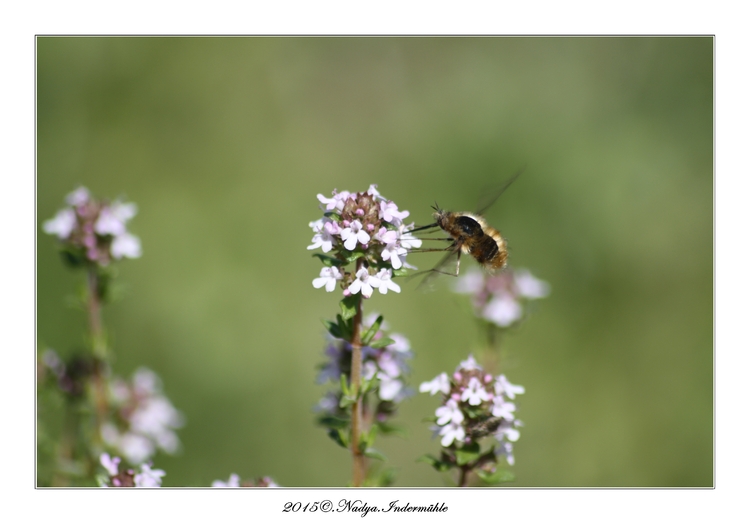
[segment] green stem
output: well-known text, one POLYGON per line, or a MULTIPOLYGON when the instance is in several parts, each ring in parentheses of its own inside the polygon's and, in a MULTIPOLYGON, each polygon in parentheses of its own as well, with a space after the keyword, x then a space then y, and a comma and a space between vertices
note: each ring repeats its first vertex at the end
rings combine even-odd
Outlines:
MULTIPOLYGON (((353 323, 353 330, 351 343, 352 349, 351 379, 350 387, 357 400, 352 407, 352 424, 351 449, 353 460, 353 487, 360 487, 364 484, 366 468, 365 458, 360 447, 360 438, 362 431, 362 403, 363 399, 360 393, 361 383, 362 361, 361 327, 362 319, 362 298, 357 303, 357 308, 353 323)), ((357 271, 361 268, 362 259, 357 259, 357 271)))
POLYGON ((96 425, 94 432, 95 443, 100 444, 101 435, 100 429, 107 416, 108 410, 106 383, 104 375, 106 367, 107 349, 106 340, 103 327, 101 311, 102 307, 99 276, 96 267, 90 267, 87 276, 88 291, 87 304, 89 327, 89 334, 91 341, 94 360, 92 380, 93 399, 95 407, 96 425))

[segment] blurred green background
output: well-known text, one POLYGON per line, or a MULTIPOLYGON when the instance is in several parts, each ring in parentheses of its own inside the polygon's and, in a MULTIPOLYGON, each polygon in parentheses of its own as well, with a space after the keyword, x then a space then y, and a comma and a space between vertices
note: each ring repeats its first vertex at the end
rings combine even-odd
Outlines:
MULTIPOLYGON (((307 223, 320 217, 316 194, 338 190, 364 191, 372 182, 420 225, 429 222, 432 202, 453 210, 474 210, 482 189, 498 184, 524 165, 527 170, 486 215, 508 239, 512 266, 528 268, 551 285, 552 295, 539 302, 532 318, 506 338, 504 371, 512 382, 526 386, 517 414, 525 425, 515 449, 517 486, 712 486, 713 473, 713 39, 704 38, 43 38, 37 39, 38 344, 66 355, 83 343, 84 314, 64 305, 83 278, 60 264, 55 239, 41 232, 41 223, 62 207, 64 196, 81 183, 103 198, 123 195, 140 207, 129 229, 143 240, 143 258, 118 264, 127 297, 104 310, 121 376, 144 364, 162 376, 167 396, 186 416, 180 456, 156 455, 154 465, 167 471, 164 486, 205 486, 236 471, 244 478, 270 475, 283 486, 342 486, 350 481, 350 457, 316 426, 311 408, 326 389, 314 383, 324 344, 321 319, 335 316, 339 294, 312 289, 321 265, 306 249, 312 235, 307 223)), ((433 294, 415 292, 415 282, 403 284, 402 294, 375 295, 364 307, 384 313, 393 330, 409 337, 414 350, 412 386, 452 369, 476 347, 478 331, 465 306, 466 298, 450 293, 446 276, 433 294)), ((408 438, 381 438, 376 444, 399 469, 396 486, 445 486, 450 481, 414 459, 440 449, 423 420, 434 412, 438 399, 421 394, 404 403, 397 420, 409 430, 408 438)), ((409 260, 424 269, 435 263, 439 254, 414 254, 409 260)))

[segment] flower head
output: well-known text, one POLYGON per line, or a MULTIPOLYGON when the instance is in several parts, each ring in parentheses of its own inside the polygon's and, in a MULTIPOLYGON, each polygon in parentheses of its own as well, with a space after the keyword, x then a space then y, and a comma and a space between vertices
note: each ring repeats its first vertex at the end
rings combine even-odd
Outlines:
POLYGON ((502 272, 494 275, 484 274, 477 270, 467 272, 458 279, 453 290, 459 293, 471 294, 475 312, 477 316, 501 328, 506 328, 519 322, 524 316, 524 309, 529 301, 545 297, 549 294, 549 285, 533 276, 528 270, 523 269, 515 270, 509 267, 502 272))
POLYGON ((132 464, 139 464, 149 459, 159 449, 171 455, 179 450, 180 442, 175 431, 184 424, 183 416, 162 393, 161 380, 152 370, 141 368, 134 373, 131 383, 116 377, 110 381, 110 395, 112 403, 116 410, 116 424, 104 423, 101 428, 102 439, 110 446, 116 449, 132 464))
POLYGON ((484 370, 472 356, 461 362, 451 377, 445 372, 429 382, 422 383, 419 391, 433 394, 442 393, 442 403, 435 411, 435 434, 441 437, 444 456, 449 456, 459 448, 472 445, 477 446, 479 441, 487 437, 494 437, 497 457, 504 456, 512 463, 512 446, 508 447, 508 443, 517 441, 520 435, 517 429, 522 423, 514 417, 517 407, 511 399, 524 392, 524 387, 510 384, 504 374, 494 378, 484 370))
MULTIPOLYGON (((410 250, 421 246, 421 241, 409 233, 415 226, 403 224, 403 219, 409 215, 408 211, 398 209, 396 204, 382 196, 374 184, 365 192, 354 193, 334 191, 331 198, 319 194, 318 199, 325 216, 309 224, 313 231, 312 243, 306 248, 311 250, 320 248, 327 256, 321 257, 327 267, 336 266, 340 272, 341 285, 345 295, 361 293, 363 297, 369 298, 376 287, 383 295, 389 291, 400 292, 400 287, 390 279, 402 275, 405 268, 413 268, 405 261, 410 250), (346 266, 356 260, 355 270, 347 270, 346 266)), ((315 288, 325 287, 329 290, 329 280, 314 279, 315 288)), ((65 224, 61 223, 58 229, 64 229, 65 224)))
POLYGON ((127 231, 127 222, 137 214, 137 205, 116 200, 112 202, 95 200, 86 188, 80 187, 66 197, 66 203, 70 206, 61 210, 51 219, 44 222, 42 227, 45 232, 57 236, 68 255, 68 259, 77 263, 84 262, 106 266, 113 260, 125 258, 138 258, 142 255, 140 239, 127 231))

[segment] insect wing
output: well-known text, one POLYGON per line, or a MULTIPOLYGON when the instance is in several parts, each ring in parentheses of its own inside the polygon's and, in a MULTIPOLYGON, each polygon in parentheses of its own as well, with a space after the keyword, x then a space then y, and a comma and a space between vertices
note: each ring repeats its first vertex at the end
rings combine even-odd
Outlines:
POLYGON ((479 208, 476 213, 478 215, 483 215, 486 210, 494 204, 497 200, 508 188, 523 172, 525 170, 525 166, 507 180, 500 186, 493 190, 486 192, 484 197, 480 200, 479 208))

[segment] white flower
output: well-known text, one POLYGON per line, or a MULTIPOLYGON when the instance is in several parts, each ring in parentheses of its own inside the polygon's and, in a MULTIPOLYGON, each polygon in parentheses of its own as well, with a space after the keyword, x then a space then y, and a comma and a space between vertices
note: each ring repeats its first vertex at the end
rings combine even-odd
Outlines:
POLYGON ((421 392, 428 392, 432 395, 434 395, 438 392, 440 392, 447 395, 450 390, 450 386, 449 379, 446 373, 442 373, 432 380, 433 381, 424 382, 420 385, 419 390, 421 392))
POLYGON ((466 371, 480 370, 481 368, 474 358, 473 355, 469 355, 467 360, 461 362, 458 369, 462 369, 466 371))
POLYGON ((340 228, 336 222, 324 217, 324 218, 308 223, 315 233, 312 239, 312 244, 306 248, 309 250, 321 248, 324 253, 326 253, 332 250, 336 235, 340 234, 340 228))
POLYGON ((379 396, 382 400, 389 401, 393 401, 396 397, 403 387, 403 383, 399 380, 390 377, 385 373, 382 372, 377 374, 380 380, 379 391, 379 396))
POLYGON ((491 398, 481 383, 476 377, 472 377, 469 381, 468 385, 461 395, 461 401, 467 401, 471 405, 475 406, 480 404, 484 401, 488 401, 491 398))
POLYGON ((505 327, 509 326, 522 317, 522 309, 520 304, 508 293, 502 293, 491 300, 485 307, 482 313, 483 317, 501 327, 505 327))
POLYGON ((131 464, 136 464, 141 463, 153 455, 156 451, 154 443, 148 437, 135 433, 127 432, 116 441, 116 446, 131 464))
POLYGON ((126 223, 137 214, 137 206, 133 203, 123 203, 115 200, 110 206, 106 206, 102 208, 94 226, 95 231, 101 235, 105 235, 109 234, 114 236, 123 235, 126 231, 126 223))
POLYGON ((375 275, 374 279, 378 282, 373 284, 373 285, 378 288, 381 294, 387 294, 389 289, 399 293, 401 290, 400 286, 391 280, 392 276, 392 271, 388 269, 383 268, 375 275))
POLYGON ((358 241, 362 244, 367 244, 370 240, 370 235, 365 232, 360 221, 356 220, 351 222, 349 226, 341 230, 340 236, 344 242, 344 246, 347 250, 352 251, 355 249, 358 241))
POLYGON ((86 187, 81 186, 66 196, 65 201, 70 205, 75 207, 83 205, 87 203, 90 199, 90 194, 86 187))
POLYGON ((342 279, 343 276, 337 267, 333 266, 329 267, 322 267, 320 273, 320 277, 313 280, 312 283, 314 288, 318 289, 324 286, 327 292, 331 292, 335 289, 337 281, 342 279))
POLYGON ((531 299, 536 299, 545 297, 549 294, 550 288, 549 284, 536 278, 527 270, 522 269, 514 272, 514 282, 520 296, 531 299))
POLYGON ((497 377, 495 384, 495 391, 497 395, 505 394, 509 399, 515 399, 516 394, 525 394, 525 389, 523 386, 511 384, 503 374, 497 377))
POLYGON ((464 416, 459 407, 457 401, 453 399, 449 399, 444 406, 441 406, 437 408, 435 413, 438 418, 436 422, 439 425, 444 425, 450 422, 452 423, 459 424, 464 421, 464 416))
POLYGON ((399 226, 399 230, 400 234, 399 241, 402 247, 406 248, 407 250, 421 247, 422 243, 422 240, 413 236, 410 231, 411 228, 413 228, 413 223, 408 226, 402 224, 399 226))
POLYGON ((111 251, 113 258, 120 259, 124 257, 131 258, 139 258, 142 254, 140 239, 132 234, 126 232, 115 237, 111 246, 111 251))
POLYGON ((497 396, 493 398, 493 402, 492 415, 495 417, 500 417, 508 421, 512 421, 515 417, 513 413, 516 409, 515 404, 510 402, 506 402, 502 396, 497 396))
POLYGON ((331 211, 333 210, 342 211, 346 201, 351 195, 351 193, 347 191, 343 191, 338 193, 334 190, 332 198, 327 198, 320 194, 317 195, 318 200, 321 202, 321 208, 325 208, 326 211, 331 211))
POLYGON ((440 429, 439 434, 443 437, 441 440, 441 445, 444 447, 449 447, 454 440, 460 443, 464 439, 466 435, 463 427, 459 424, 454 423, 450 423, 449 425, 444 426, 440 429))
POLYGON ((514 427, 522 426, 521 422, 518 420, 511 421, 507 420, 503 420, 497 430, 495 436, 499 442, 503 442, 504 438, 511 442, 516 442, 520 436, 520 432, 514 427))
POLYGON ((51 219, 44 222, 43 229, 46 233, 57 235, 59 239, 63 240, 69 237, 75 228, 76 224, 76 215, 73 209, 68 208, 61 210, 51 219))
POLYGON ((365 298, 369 298, 373 292, 373 286, 379 286, 380 284, 379 280, 375 277, 370 275, 366 268, 360 268, 356 274, 356 278, 348 288, 349 292, 353 294, 359 293, 360 291, 365 298))
POLYGON ((499 446, 495 448, 495 453, 500 456, 505 456, 507 461, 509 465, 514 466, 513 446, 510 442, 501 442, 499 446))
POLYGON ((484 285, 484 276, 480 271, 472 269, 457 279, 454 286, 454 290, 459 293, 472 294, 480 292, 484 285))
POLYGON ((371 184, 366 193, 380 200, 384 200, 384 199, 378 191, 377 188, 377 184, 371 184))
POLYGON ((163 470, 157 469, 152 470, 149 464, 142 464, 140 473, 135 475, 134 479, 135 487, 161 487, 161 477, 165 476, 165 472, 163 470))
POLYGON ((212 482, 212 487, 217 488, 231 488, 240 487, 240 478, 238 474, 232 473, 227 481, 225 482, 221 480, 216 480, 212 482))
POLYGON ((380 204, 380 217, 384 220, 395 225, 400 225, 403 219, 409 215, 409 211, 399 212, 396 204, 391 201, 382 201, 380 204))
POLYGON ((410 344, 408 339, 402 335, 397 333, 390 334, 390 338, 394 340, 394 343, 388 346, 388 349, 398 353, 406 353, 410 351, 410 344))
POLYGON ((118 457, 112 457, 107 453, 102 453, 100 457, 100 462, 110 475, 111 476, 116 476, 118 473, 119 464, 122 460, 118 457))

